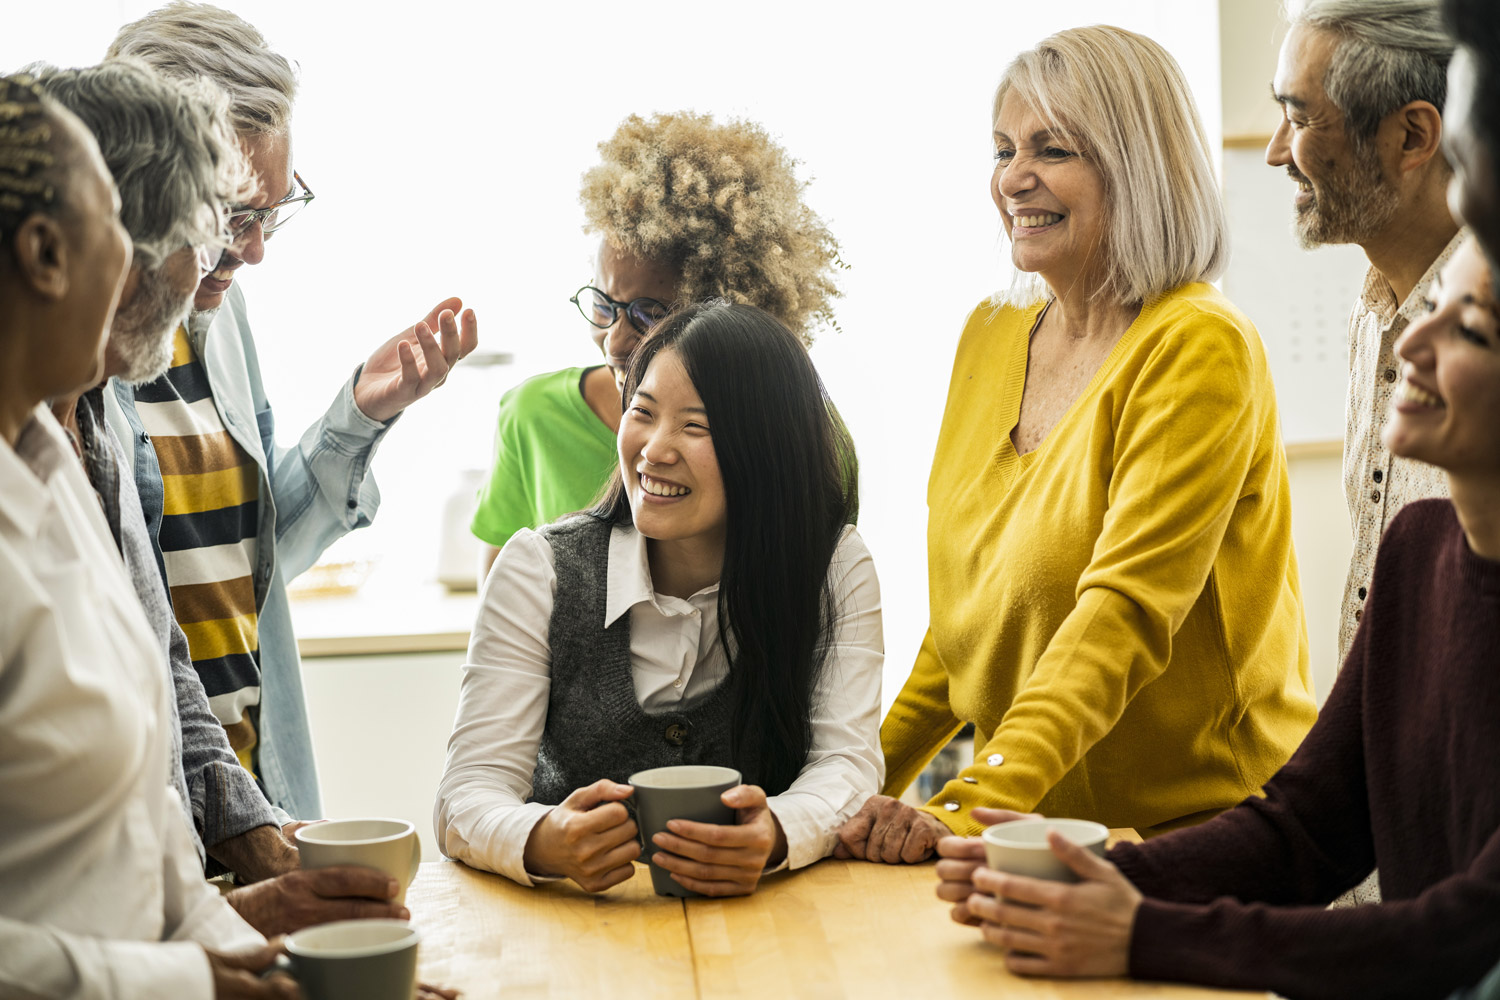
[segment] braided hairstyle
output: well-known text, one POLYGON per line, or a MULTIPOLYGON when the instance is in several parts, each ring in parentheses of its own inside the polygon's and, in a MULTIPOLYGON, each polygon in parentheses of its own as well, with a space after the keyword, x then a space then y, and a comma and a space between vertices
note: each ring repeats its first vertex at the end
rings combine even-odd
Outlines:
POLYGON ((44 95, 31 76, 19 75, 0 76, 0 251, 9 252, 11 242, 20 225, 29 217, 38 213, 54 214, 60 203, 57 105, 44 95))

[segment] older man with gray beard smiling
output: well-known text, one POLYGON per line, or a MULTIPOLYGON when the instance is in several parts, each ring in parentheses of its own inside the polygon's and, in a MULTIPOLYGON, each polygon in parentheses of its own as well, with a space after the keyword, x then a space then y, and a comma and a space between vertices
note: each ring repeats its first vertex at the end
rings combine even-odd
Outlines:
POLYGON ((249 170, 227 119, 227 98, 213 84, 181 82, 164 77, 139 60, 121 58, 81 70, 33 69, 44 91, 77 115, 94 134, 122 197, 121 221, 134 242, 135 255, 107 341, 104 381, 80 395, 53 401, 54 413, 71 434, 170 667, 175 693, 173 777, 201 860, 221 863, 250 885, 231 891, 227 900, 257 929, 272 935, 330 919, 357 916, 403 916, 401 908, 389 902, 386 876, 353 867, 303 873, 281 827, 292 819, 269 803, 250 773, 242 767, 210 705, 167 596, 122 444, 103 418, 103 395, 110 377, 135 385, 159 378, 172 362, 175 331, 187 318, 202 275, 213 267, 228 239, 223 220, 230 207, 248 196, 249 170), (264 842, 282 845, 281 851, 260 849, 264 842))

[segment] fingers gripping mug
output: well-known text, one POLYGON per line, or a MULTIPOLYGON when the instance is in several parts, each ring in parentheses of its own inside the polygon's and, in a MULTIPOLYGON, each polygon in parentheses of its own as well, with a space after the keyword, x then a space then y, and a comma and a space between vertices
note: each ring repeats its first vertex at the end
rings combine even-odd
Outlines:
POLYGON ((700 896, 672 879, 669 873, 648 859, 660 849, 651 840, 656 834, 667 830, 667 822, 675 818, 722 825, 733 825, 736 821, 735 810, 723 804, 721 795, 741 783, 741 773, 733 768, 701 765, 681 765, 648 769, 631 775, 627 782, 634 787, 633 808, 643 849, 650 868, 653 886, 658 895, 684 897, 700 896))

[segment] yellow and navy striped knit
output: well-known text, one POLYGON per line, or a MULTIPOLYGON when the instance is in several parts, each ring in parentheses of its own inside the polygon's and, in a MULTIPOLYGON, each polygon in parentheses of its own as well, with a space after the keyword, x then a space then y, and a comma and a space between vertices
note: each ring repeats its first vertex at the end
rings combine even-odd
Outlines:
POLYGON ((254 462, 227 433, 214 404, 206 374, 183 327, 178 329, 171 369, 159 379, 136 390, 136 409, 156 452, 161 471, 164 497, 159 539, 175 616, 187 637, 193 662, 204 684, 213 712, 224 726, 242 763, 253 770, 256 715, 261 696, 256 602, 252 576, 256 559, 259 470, 254 462))

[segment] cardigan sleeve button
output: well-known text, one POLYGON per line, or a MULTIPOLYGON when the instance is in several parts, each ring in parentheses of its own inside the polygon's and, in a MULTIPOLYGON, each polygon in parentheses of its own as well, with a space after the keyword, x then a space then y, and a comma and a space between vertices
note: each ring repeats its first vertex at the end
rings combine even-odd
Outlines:
POLYGON ((990 766, 999 766, 1003 764, 1004 760, 1004 755, 997 753, 987 756, 987 764, 990 766))
POLYGON ((959 803, 956 801, 950 800, 944 803, 944 809, 950 812, 956 812, 961 808, 959 803))
POLYGON ((978 779, 973 776, 963 776, 962 780, 966 783, 973 784, 978 784, 978 779))

